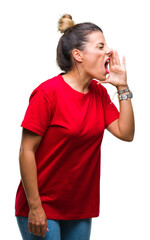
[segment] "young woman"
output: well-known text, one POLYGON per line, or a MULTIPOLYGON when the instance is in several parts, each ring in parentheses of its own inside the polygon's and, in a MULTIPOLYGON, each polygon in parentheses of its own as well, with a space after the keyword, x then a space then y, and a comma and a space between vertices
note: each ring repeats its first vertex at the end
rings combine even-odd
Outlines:
POLYGON ((72 240, 90 240, 92 217, 99 217, 100 190, 100 164, 101 144, 105 128, 118 138, 125 141, 132 141, 134 136, 134 119, 132 106, 131 102, 132 94, 127 84, 127 77, 124 57, 121 65, 117 52, 107 46, 102 30, 93 23, 83 23, 75 25, 70 15, 66 14, 59 21, 59 29, 63 34, 60 39, 57 48, 57 61, 62 73, 40 84, 32 93, 30 97, 29 105, 26 111, 24 119, 21 125, 23 128, 19 159, 22 180, 19 185, 16 197, 16 210, 15 214, 23 239, 72 240), (118 92, 120 107, 120 112, 111 101, 105 87, 101 83, 109 83, 115 86, 118 92))

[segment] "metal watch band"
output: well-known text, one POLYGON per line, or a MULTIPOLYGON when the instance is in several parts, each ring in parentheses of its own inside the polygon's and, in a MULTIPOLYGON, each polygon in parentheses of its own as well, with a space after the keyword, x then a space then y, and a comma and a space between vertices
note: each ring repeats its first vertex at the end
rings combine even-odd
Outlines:
POLYGON ((129 94, 123 94, 119 96, 119 100, 122 101, 120 100, 125 100, 129 98, 133 98, 133 95, 131 91, 130 92, 129 94))

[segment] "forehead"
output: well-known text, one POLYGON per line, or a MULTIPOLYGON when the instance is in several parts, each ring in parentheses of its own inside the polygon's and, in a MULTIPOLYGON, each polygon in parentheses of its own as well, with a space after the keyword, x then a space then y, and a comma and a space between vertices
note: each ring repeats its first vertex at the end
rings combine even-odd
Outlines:
POLYGON ((105 44, 105 39, 103 33, 99 31, 95 31, 93 32, 88 35, 88 43, 91 44, 99 44, 101 43, 105 44))

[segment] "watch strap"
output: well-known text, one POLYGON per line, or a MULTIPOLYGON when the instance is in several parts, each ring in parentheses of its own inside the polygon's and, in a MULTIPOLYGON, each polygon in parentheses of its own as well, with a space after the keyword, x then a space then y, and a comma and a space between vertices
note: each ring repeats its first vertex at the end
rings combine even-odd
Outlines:
POLYGON ((131 91, 130 90, 129 94, 125 94, 119 95, 119 99, 120 101, 123 100, 127 100, 129 98, 133 98, 133 95, 131 91))

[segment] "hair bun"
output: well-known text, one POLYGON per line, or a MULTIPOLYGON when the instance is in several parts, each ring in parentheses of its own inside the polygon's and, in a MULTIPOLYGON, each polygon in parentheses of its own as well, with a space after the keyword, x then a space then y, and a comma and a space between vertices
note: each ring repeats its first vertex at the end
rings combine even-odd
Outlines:
POLYGON ((58 30, 62 33, 63 33, 69 28, 73 26, 74 26, 74 21, 72 20, 72 16, 68 14, 66 14, 62 16, 58 22, 58 30))

